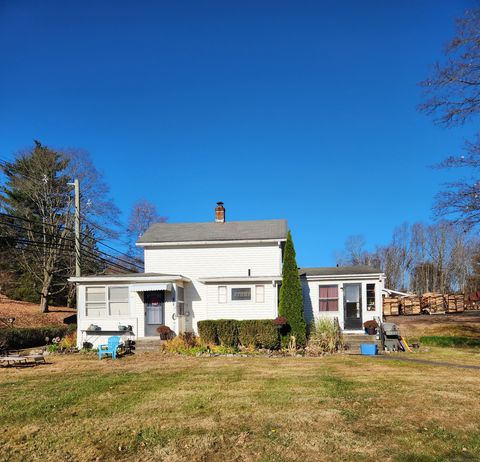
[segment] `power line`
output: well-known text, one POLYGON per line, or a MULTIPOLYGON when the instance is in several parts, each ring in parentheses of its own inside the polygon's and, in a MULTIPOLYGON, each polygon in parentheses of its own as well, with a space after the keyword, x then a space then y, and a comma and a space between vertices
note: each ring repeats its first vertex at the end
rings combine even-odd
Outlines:
MULTIPOLYGON (((73 247, 68 249, 59 244, 47 243, 40 241, 35 241, 28 239, 15 238, 15 241, 18 243, 32 246, 56 249, 64 254, 68 254, 70 256, 73 251, 73 247)), ((123 266, 113 261, 106 259, 88 251, 82 250, 81 253, 84 257, 93 261, 100 260, 110 265, 125 271, 131 272, 131 269, 123 266)), ((10 236, 1 236, 0 234, 0 238, 5 237, 12 237, 10 236)))
MULTIPOLYGON (((135 267, 139 269, 143 269, 143 267, 131 261, 120 258, 118 256, 112 255, 97 248, 96 251, 108 257, 112 258, 116 260, 135 267)), ((0 222, 6 226, 10 226, 28 231, 34 234, 51 237, 55 237, 55 235, 44 233, 40 231, 36 231, 23 227, 19 225, 15 225, 11 223, 0 222)), ((30 220, 20 217, 16 217, 12 215, 6 214, 0 212, 0 218, 3 216, 28 222, 38 224, 30 220)), ((75 240, 67 237, 64 237, 60 239, 67 241, 75 243, 75 240)), ((69 230, 66 226, 64 229, 69 230)), ((90 237, 85 235, 83 236, 90 237)))
MULTIPOLYGON (((11 162, 4 159, 0 158, 0 164, 18 173, 28 179, 40 184, 44 181, 30 175, 19 169, 15 166, 14 162, 11 162)), ((97 242, 107 248, 119 254, 127 257, 132 258, 131 256, 107 244, 100 238, 96 238, 97 242)), ((106 233, 105 229, 91 221, 84 213, 80 213, 80 215, 84 221, 88 223, 92 227, 102 232, 102 233, 106 233)), ((118 238, 112 238, 122 244, 128 246, 131 244, 118 238)), ((137 262, 143 264, 139 259, 133 258, 132 260, 137 262)), ((135 264, 133 265, 137 267, 143 269, 143 266, 135 264)), ((69 231, 74 232, 72 228, 64 227, 69 231)), ((48 224, 52 226, 57 226, 52 224, 48 224)), ((81 235, 85 235, 85 234, 81 232, 81 235)), ((20 217, 15 217, 20 219, 20 217)), ((108 254, 104 252, 104 254, 108 254)))

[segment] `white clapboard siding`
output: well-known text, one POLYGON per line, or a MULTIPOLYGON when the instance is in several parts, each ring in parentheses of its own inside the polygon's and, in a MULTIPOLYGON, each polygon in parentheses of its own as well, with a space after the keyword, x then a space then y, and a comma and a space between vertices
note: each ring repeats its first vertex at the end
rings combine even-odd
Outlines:
MULTIPOLYGON (((215 306, 214 299, 208 299, 208 286, 216 292, 217 284, 203 284, 197 279, 212 277, 246 277, 250 272, 250 276, 276 276, 281 275, 281 247, 275 242, 258 244, 214 244, 206 246, 200 245, 149 248, 145 248, 145 272, 180 274, 192 280, 185 285, 185 310, 189 315, 186 320, 186 330, 192 329, 196 331, 196 325, 199 320, 225 318, 249 319, 272 318, 276 316, 276 304, 273 289, 265 291, 266 301, 260 311, 255 313, 255 307, 249 308, 245 307, 243 311, 237 305, 229 303, 223 307, 215 306)), ((254 291, 252 301, 251 306, 254 302, 254 291)))
POLYGON ((368 277, 363 278, 359 277, 358 279, 350 279, 346 280, 334 279, 331 280, 325 279, 320 280, 301 278, 303 298, 304 302, 305 318, 308 323, 312 323, 315 320, 321 318, 338 318, 340 326, 343 330, 344 324, 343 284, 360 283, 362 286, 362 322, 378 317, 382 318, 382 297, 383 281, 374 278, 368 277), (338 285, 339 291, 338 311, 332 312, 319 311, 319 289, 320 285, 338 285), (368 311, 367 308, 366 284, 375 284, 375 311, 368 311))
POLYGON ((225 284, 227 288, 227 303, 219 303, 218 290, 218 285, 207 285, 207 318, 212 319, 216 319, 225 318, 242 320, 243 319, 274 319, 277 315, 277 311, 275 299, 275 292, 278 288, 271 283, 259 284, 225 284), (231 301, 231 288, 251 288, 252 300, 236 301, 231 301), (255 293, 255 289, 256 285, 262 285, 264 288, 264 303, 256 302, 255 293))

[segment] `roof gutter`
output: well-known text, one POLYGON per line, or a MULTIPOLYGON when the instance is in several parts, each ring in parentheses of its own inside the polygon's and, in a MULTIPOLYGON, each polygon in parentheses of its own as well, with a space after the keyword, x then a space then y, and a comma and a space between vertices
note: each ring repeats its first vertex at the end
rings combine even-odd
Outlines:
POLYGON ((151 282, 166 282, 179 281, 190 282, 190 279, 185 277, 181 275, 161 276, 130 277, 128 276, 122 277, 116 276, 112 276, 103 275, 99 276, 94 276, 72 277, 67 280, 70 282, 76 283, 101 282, 128 282, 132 283, 151 282))
POLYGON ((202 246, 209 245, 237 244, 276 243, 286 241, 286 238, 276 238, 274 239, 263 239, 229 240, 218 240, 196 241, 183 241, 161 242, 138 242, 134 245, 141 247, 158 247, 181 246, 187 246, 198 245, 202 246))

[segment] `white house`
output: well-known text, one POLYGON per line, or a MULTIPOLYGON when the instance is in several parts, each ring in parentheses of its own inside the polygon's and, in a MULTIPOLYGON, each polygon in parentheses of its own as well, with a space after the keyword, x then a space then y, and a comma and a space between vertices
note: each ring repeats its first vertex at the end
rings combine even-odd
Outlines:
MULTIPOLYGON (((219 202, 215 211, 215 222, 173 224, 161 223, 152 225, 136 243, 144 249, 145 273, 87 276, 69 279, 77 284, 78 344, 105 342, 106 338, 120 333, 120 326, 131 326, 131 336, 139 339, 158 336, 156 329, 165 324, 175 332, 196 331, 198 321, 208 319, 274 319, 278 314, 278 297, 281 280, 283 250, 288 231, 287 220, 273 220, 226 222, 224 204, 219 202), (100 326, 100 331, 92 330, 93 325, 100 326)), ((382 313, 381 291, 384 277, 377 269, 354 268, 313 268, 300 270, 304 296, 305 316, 308 322, 322 315, 338 317, 342 329, 362 331, 362 322, 382 313)))

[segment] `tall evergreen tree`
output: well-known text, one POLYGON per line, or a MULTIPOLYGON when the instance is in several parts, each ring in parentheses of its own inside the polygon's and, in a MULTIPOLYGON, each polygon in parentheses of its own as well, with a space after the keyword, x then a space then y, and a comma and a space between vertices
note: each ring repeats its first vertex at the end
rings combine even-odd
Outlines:
POLYGON ((285 332, 282 336, 282 345, 287 346, 291 335, 295 336, 297 346, 303 347, 306 342, 306 323, 304 317, 304 311, 302 289, 296 261, 296 255, 291 234, 289 231, 284 249, 282 279, 282 284, 280 290, 279 311, 279 315, 286 317, 290 328, 290 332, 285 332))

